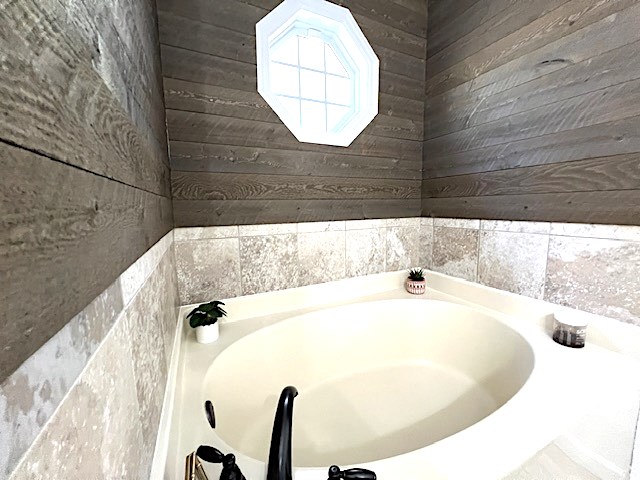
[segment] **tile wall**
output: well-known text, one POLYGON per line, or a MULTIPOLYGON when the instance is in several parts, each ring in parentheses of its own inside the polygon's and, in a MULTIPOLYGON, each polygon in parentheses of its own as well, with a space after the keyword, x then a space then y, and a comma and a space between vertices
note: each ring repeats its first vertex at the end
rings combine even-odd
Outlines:
POLYGON ((496 288, 618 319, 624 322, 640 325, 640 227, 430 218, 395 219, 175 229, 178 277, 181 303, 188 304, 263 292, 375 273, 400 270, 419 266, 496 288))
POLYGON ((224 227, 182 228, 175 230, 177 268, 182 304, 192 304, 218 298, 227 298, 331 281, 349 277, 406 269, 420 265, 430 264, 431 220, 417 218, 389 219, 224 227))
POLYGON ((149 477, 165 390, 168 368, 177 322, 178 295, 173 244, 173 233, 169 233, 124 273, 106 290, 30 358, 0 386, 0 479, 91 478, 128 479, 149 477))

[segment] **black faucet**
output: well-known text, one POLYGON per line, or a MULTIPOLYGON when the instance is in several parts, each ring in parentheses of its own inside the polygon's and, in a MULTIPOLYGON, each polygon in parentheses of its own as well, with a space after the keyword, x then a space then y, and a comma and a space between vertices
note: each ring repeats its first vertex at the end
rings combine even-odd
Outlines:
POLYGON ((217 449, 211 446, 201 445, 197 450, 196 454, 201 459, 209 463, 223 464, 223 468, 220 476, 220 480, 246 480, 239 467, 237 466, 235 456, 232 454, 225 455, 217 449))
POLYGON ((292 433, 293 401, 298 394, 297 388, 291 386, 284 388, 280 396, 273 427, 269 454, 267 474, 267 480, 292 480, 292 468, 291 455, 292 433))

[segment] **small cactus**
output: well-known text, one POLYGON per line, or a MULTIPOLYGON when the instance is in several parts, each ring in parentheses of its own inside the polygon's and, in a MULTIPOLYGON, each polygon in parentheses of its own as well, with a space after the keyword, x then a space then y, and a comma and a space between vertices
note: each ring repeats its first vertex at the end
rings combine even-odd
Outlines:
POLYGON ((423 270, 419 268, 414 268, 416 269, 411 269, 409 272, 409 276, 408 278, 413 281, 423 281, 424 277, 423 270))

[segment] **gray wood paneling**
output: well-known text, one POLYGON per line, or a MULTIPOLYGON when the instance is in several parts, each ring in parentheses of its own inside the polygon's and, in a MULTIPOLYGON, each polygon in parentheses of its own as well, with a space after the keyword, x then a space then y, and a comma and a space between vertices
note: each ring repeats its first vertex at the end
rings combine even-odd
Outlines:
POLYGON ((169 167, 157 28, 152 2, 128 0, 108 4, 98 0, 80 0, 73 2, 26 1, 1 3, 0 46, 3 67, 0 71, 0 162, 3 174, 0 180, 0 340, 0 382, 106 288, 143 253, 173 227, 169 167))
POLYGON ((639 164, 640 140, 640 65, 637 54, 640 43, 640 4, 633 0, 612 0, 600 2, 581 0, 541 0, 522 2, 480 0, 470 5, 435 1, 432 6, 439 17, 457 17, 456 26, 429 31, 424 133, 422 207, 423 215, 553 221, 640 224, 636 202, 640 188, 639 164))
POLYGON ((422 163, 426 50, 426 3, 418 0, 355 0, 334 2, 349 7, 381 60, 380 114, 348 148, 299 143, 256 91, 255 24, 281 1, 233 0, 225 2, 158 0, 160 34, 168 131, 171 147, 176 223, 182 226, 211 224, 256 223, 365 218, 376 213, 382 216, 410 216, 419 214, 418 204, 422 163))
POLYGON ((420 199, 396 200, 377 199, 373 200, 363 200, 346 199, 342 200, 186 200, 173 200, 176 227, 223 225, 247 225, 265 223, 285 223, 325 221, 329 218, 337 220, 388 218, 405 217, 408 211, 420 210, 420 199))

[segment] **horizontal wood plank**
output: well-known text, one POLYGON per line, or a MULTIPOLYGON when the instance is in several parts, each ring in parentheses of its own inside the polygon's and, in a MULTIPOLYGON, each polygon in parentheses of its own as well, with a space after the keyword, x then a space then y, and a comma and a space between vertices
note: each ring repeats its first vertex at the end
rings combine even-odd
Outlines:
POLYGON ((292 150, 209 144, 173 141, 171 152, 172 170, 219 173, 251 173, 259 175, 289 175, 341 177, 348 178, 355 177, 385 179, 420 179, 422 175, 422 166, 420 161, 415 159, 401 160, 397 158, 371 157, 356 155, 340 155, 307 151, 302 154, 298 151, 292 150))
POLYGON ((640 152, 640 131, 638 127, 640 117, 634 117, 623 120, 586 127, 504 144, 441 156, 434 156, 426 152, 424 167, 424 178, 434 178, 554 163, 640 152))
MULTIPOLYGON (((458 64, 437 74, 429 75, 427 82, 427 92, 430 97, 442 94, 450 90, 449 96, 465 95, 471 90, 479 90, 485 88, 484 94, 494 94, 540 77, 552 72, 639 40, 640 34, 636 28, 640 19, 640 4, 624 10, 624 14, 617 12, 574 32, 531 51, 528 45, 539 46, 536 42, 537 37, 521 39, 518 48, 509 53, 510 57, 504 57, 506 61, 490 62, 484 66, 488 59, 482 57, 482 51, 458 64), (519 52, 528 52, 523 55, 519 52)), ((606 5, 603 1, 597 5, 606 5)))
POLYGON ((420 199, 394 200, 346 200, 231 200, 225 201, 187 200, 174 200, 174 208, 176 227, 231 225, 239 225, 273 223, 281 223, 388 218, 408 216, 418 216, 420 211, 420 199))
POLYGON ((562 193, 523 195, 506 195, 475 197, 443 198, 425 198, 422 202, 422 215, 429 217, 447 217, 526 221, 615 224, 624 225, 637 225, 640 218, 640 190, 630 190, 626 191, 617 191, 562 193))
POLYGON ((450 177, 423 180, 422 195, 426 198, 439 198, 552 193, 583 192, 640 189, 640 153, 625 155, 604 157, 564 163, 559 163, 450 177))
POLYGON ((432 156, 459 152, 514 142, 526 139, 615 121, 640 115, 640 80, 633 80, 555 103, 536 108, 491 122, 472 127, 436 138, 425 142, 425 148, 432 156))
POLYGON ((121 273, 158 240, 172 229, 171 199, 130 187, 0 142, 0 160, 3 166, 3 174, 12 181, 0 183, 0 308, 2 348, 0 352, 0 380, 5 378, 116 279, 121 273))
POLYGON ((57 2, 29 2, 11 2, 3 11, 4 26, 0 41, 0 49, 3 53, 3 73, 0 77, 0 95, 4 101, 4 115, 0 115, 0 139, 40 152, 64 162, 158 194, 169 195, 169 173, 167 165, 157 160, 168 154, 146 140, 138 131, 102 79, 91 66, 100 56, 97 46, 84 44, 74 28, 63 23, 66 14, 57 2), (24 28, 25 22, 36 27, 29 29, 24 28))
MULTIPOLYGON (((165 84, 165 104, 168 109, 211 114, 250 120, 255 120, 281 124, 280 119, 262 97, 256 92, 242 92, 231 89, 171 79, 166 79, 165 84)), ((418 102, 408 101, 402 98, 383 94, 380 103, 380 113, 372 122, 368 128, 367 133, 378 136, 419 141, 423 139, 422 105, 418 102), (415 120, 404 118, 393 114, 397 111, 405 112, 409 109, 415 120), (418 108, 413 107, 416 103, 418 108)))
POLYGON ((495 120, 585 94, 640 78, 640 56, 636 55, 640 48, 640 41, 631 44, 589 59, 518 86, 490 96, 484 96, 474 92, 459 100, 449 103, 441 96, 433 99, 427 99, 425 107, 425 140, 495 120))
POLYGON ((372 136, 365 133, 361 134, 348 148, 304 143, 299 142, 287 128, 281 124, 253 121, 207 114, 167 110, 167 118, 170 141, 180 141, 269 148, 280 148, 288 150, 321 152, 325 153, 388 157, 393 157, 405 160, 410 159, 420 160, 422 152, 422 142, 372 136))
POLYGON ((172 171, 172 191, 174 200, 334 200, 349 199, 353 200, 368 199, 420 199, 420 180, 320 177, 306 176, 268 175, 247 174, 190 172, 172 171))

